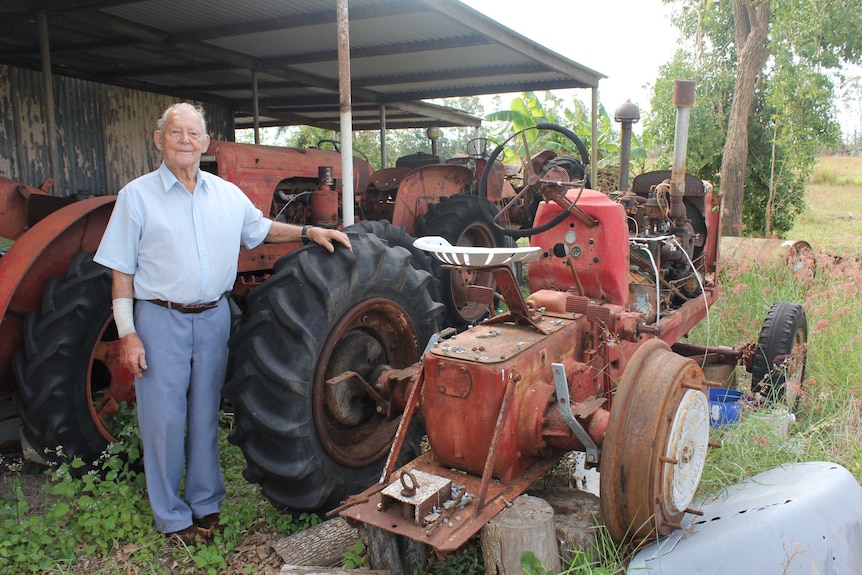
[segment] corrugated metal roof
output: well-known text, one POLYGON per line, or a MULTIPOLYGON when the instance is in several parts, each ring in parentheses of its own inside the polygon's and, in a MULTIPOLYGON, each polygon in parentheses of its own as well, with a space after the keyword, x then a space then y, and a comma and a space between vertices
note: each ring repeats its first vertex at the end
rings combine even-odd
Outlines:
MULTIPOLYGON (((0 3, 0 63, 35 69, 41 68, 37 14, 43 10, 47 14, 53 73, 230 106, 235 110, 237 127, 250 126, 253 107, 252 70, 257 70, 261 125, 310 124, 337 130, 339 118, 336 0, 183 0, 25 0, 0 3)), ((371 129, 379 125, 379 114, 368 112, 386 105, 387 127, 470 124, 476 120, 416 102, 425 99, 535 90, 596 87, 603 76, 517 34, 456 0, 349 0, 352 95, 355 129, 371 129)))

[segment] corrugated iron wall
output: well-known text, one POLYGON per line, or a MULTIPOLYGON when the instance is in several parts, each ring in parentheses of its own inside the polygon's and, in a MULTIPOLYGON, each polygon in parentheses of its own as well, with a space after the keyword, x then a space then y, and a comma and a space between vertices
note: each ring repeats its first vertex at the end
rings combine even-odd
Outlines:
MULTIPOLYGON (((59 76, 53 78, 60 174, 56 175, 52 194, 60 196, 115 194, 128 181, 157 167, 160 156, 153 143, 156 120, 167 106, 176 101, 175 97, 129 89, 59 76)), ((38 187, 50 175, 42 78, 40 72, 0 65, 0 164, 0 175, 38 187)), ((213 139, 233 140, 233 111, 225 106, 202 103, 206 114, 209 133, 213 139)))

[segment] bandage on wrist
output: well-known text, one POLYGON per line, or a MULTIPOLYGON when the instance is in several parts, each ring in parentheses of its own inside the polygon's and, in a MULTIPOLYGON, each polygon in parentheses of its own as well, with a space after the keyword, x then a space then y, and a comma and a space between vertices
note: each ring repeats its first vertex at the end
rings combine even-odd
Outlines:
POLYGON ((112 300, 114 319, 120 339, 132 333, 136 333, 136 329, 134 324, 133 303, 133 299, 129 298, 117 298, 112 300))

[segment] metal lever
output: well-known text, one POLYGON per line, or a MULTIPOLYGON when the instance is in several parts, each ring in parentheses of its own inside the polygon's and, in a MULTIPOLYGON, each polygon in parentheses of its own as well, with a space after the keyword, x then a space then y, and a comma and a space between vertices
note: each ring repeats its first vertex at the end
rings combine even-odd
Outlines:
POLYGON ((560 363, 552 363, 553 376, 557 398, 557 403, 563 418, 566 423, 585 447, 586 455, 586 462, 594 464, 598 463, 598 447, 590 436, 573 414, 571 407, 567 378, 566 378, 564 365, 560 363))

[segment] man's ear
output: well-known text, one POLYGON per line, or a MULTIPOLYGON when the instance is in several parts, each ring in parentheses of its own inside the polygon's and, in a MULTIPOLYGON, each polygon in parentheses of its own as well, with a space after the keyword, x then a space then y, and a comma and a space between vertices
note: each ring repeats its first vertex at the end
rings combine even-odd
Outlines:
POLYGON ((153 137, 155 146, 158 150, 162 150, 162 135, 160 131, 156 130, 154 133, 153 137))
POLYGON ((211 140, 209 134, 206 134, 203 140, 203 151, 205 152, 209 147, 211 140))

